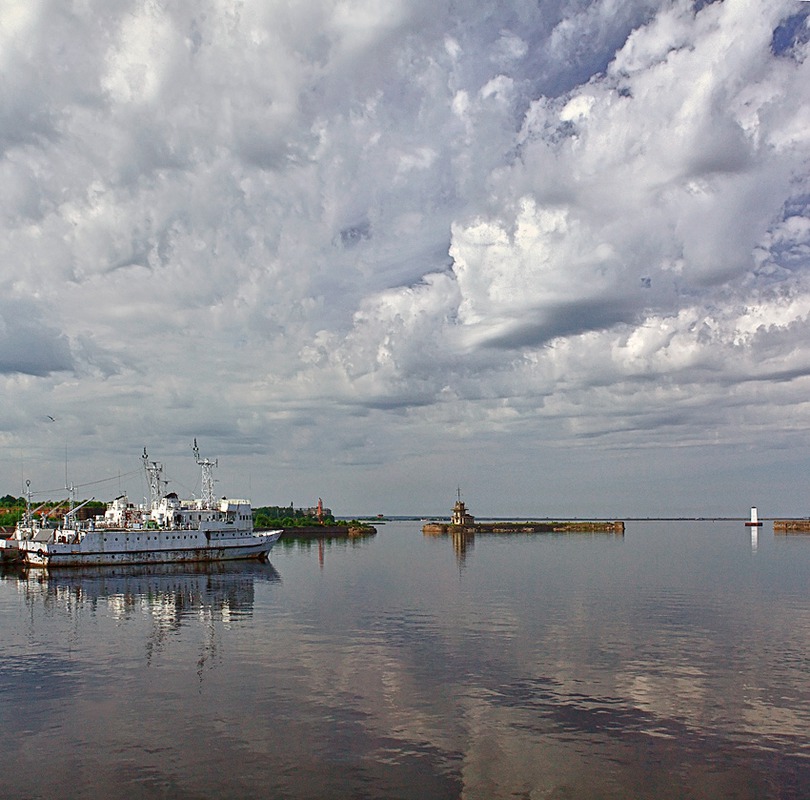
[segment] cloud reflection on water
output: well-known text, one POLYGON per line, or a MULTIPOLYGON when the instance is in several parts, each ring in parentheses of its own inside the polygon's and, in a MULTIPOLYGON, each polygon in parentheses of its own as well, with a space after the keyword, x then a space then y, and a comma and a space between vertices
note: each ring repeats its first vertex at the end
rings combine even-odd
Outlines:
MULTIPOLYGON (((481 542, 461 573, 454 550, 393 525, 377 542, 360 548, 332 548, 321 564, 317 548, 288 548, 277 553, 278 570, 241 568, 222 574, 108 577, 93 580, 7 579, 0 587, 19 586, 29 626, 8 640, 21 665, 32 640, 43 658, 44 677, 71 670, 75 680, 55 704, 37 698, 31 714, 43 724, 35 741, 46 742, 48 718, 66 729, 80 726, 81 753, 66 745, 52 753, 57 763, 78 757, 85 789, 160 791, 181 797, 241 796, 451 798, 718 798, 792 797, 810 778, 806 732, 810 728, 807 651, 810 640, 810 612, 800 594, 785 596, 786 564, 800 564, 793 549, 786 555, 766 543, 752 560, 747 536, 730 531, 720 543, 680 528, 625 540, 552 538, 481 542), (105 760, 97 777, 82 752, 105 760), (143 648, 159 631, 161 646, 143 648)), ((31 738, 19 756, 29 764, 31 738)), ((5 590, 0 601, 13 610, 5 590)))

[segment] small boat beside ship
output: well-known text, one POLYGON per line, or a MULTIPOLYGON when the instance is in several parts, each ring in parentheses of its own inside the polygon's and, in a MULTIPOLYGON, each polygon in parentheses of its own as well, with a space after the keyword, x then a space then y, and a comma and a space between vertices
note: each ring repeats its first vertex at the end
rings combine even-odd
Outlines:
POLYGON ((282 534, 282 530, 254 531, 252 509, 249 499, 214 498, 213 469, 218 463, 200 457, 196 440, 193 448, 196 462, 202 471, 201 498, 182 501, 175 492, 167 492, 162 463, 150 461, 145 448, 142 459, 150 490, 150 504, 138 506, 130 503, 126 495, 121 495, 108 504, 103 515, 81 519, 80 511, 89 501, 71 508, 55 528, 30 510, 30 492, 25 514, 9 539, 1 540, 3 561, 19 561, 28 567, 65 567, 222 561, 240 559, 265 559, 282 534))

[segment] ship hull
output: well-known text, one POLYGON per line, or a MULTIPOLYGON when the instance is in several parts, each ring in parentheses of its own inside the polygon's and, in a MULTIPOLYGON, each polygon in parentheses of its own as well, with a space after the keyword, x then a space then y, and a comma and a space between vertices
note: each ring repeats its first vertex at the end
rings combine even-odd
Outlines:
POLYGON ((30 567, 68 567, 209 562, 248 559, 265 559, 281 535, 282 531, 216 538, 201 532, 176 532, 159 535, 153 532, 129 533, 122 531, 103 534, 88 534, 79 543, 23 541, 18 542, 20 560, 30 567))

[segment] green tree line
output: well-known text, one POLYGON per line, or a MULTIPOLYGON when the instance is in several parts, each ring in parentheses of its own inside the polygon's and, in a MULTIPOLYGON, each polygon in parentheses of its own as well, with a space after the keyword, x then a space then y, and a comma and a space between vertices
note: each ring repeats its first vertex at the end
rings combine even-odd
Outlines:
POLYGON ((11 494, 0 498, 0 526, 4 526, 13 527, 21 517, 25 509, 25 499, 12 496, 11 494))
MULTIPOLYGON (((8 494, 0 498, 0 527, 13 527, 24 516, 26 505, 25 497, 16 497, 8 494)), ((62 517, 69 509, 68 501, 47 501, 42 504, 37 503, 31 508, 38 508, 37 516, 53 517, 62 517)), ((92 516, 103 513, 106 507, 105 503, 98 501, 90 501, 78 513, 83 517, 92 516)))
POLYGON ((253 510, 254 526, 258 528, 285 528, 315 526, 321 524, 329 525, 342 524, 336 521, 331 513, 324 513, 322 521, 310 514, 310 509, 296 509, 291 506, 263 506, 253 510))

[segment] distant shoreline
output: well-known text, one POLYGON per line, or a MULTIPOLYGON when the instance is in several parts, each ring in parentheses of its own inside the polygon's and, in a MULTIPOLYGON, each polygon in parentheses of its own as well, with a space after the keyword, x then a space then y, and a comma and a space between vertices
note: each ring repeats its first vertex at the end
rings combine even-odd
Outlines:
MULTIPOLYGON (((619 519, 629 522, 677 522, 700 521, 749 521, 749 516, 736 516, 732 517, 722 516, 678 517, 648 517, 616 516, 615 519, 619 519)), ((476 522, 536 522, 540 523, 556 521, 562 519, 574 522, 602 522, 606 517, 566 517, 476 517, 476 522)), ((449 524, 450 516, 425 516, 386 516, 385 519, 389 521, 411 521, 434 522, 442 524, 449 524)), ((796 516, 782 515, 780 516, 760 516, 759 521, 770 521, 787 519, 796 520, 810 520, 810 516, 796 516)))

